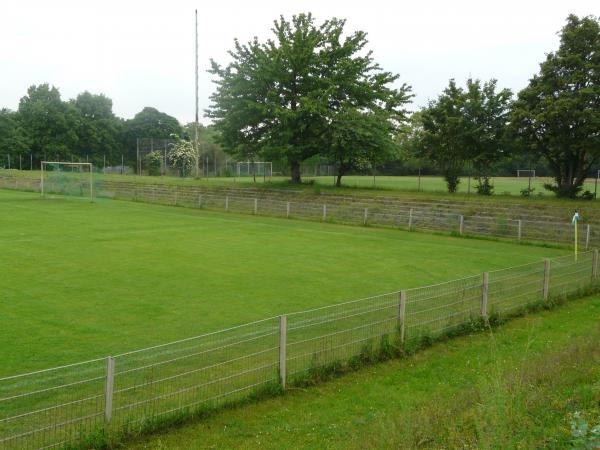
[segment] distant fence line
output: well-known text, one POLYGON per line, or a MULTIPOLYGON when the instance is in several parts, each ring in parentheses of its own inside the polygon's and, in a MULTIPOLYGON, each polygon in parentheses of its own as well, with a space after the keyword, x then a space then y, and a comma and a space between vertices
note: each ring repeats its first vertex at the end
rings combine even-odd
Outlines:
POLYGON ((315 309, 278 316, 199 336, 121 354, 0 379, 0 448, 7 450, 42 449, 78 445, 88 437, 100 433, 123 433, 140 429, 154 421, 208 408, 217 408, 273 387, 280 389, 300 382, 316 370, 341 364, 352 365, 354 361, 390 348, 401 348, 424 337, 434 338, 469 323, 493 316, 508 316, 531 304, 542 304, 556 298, 580 295, 595 289, 598 277, 598 254, 596 250, 581 254, 578 260, 570 256, 498 270, 434 285, 409 289, 315 309))
MULTIPOLYGON (((243 195, 239 192, 231 195, 226 193, 212 191, 196 186, 178 186, 129 183, 110 181, 100 181, 95 188, 98 196, 102 197, 230 212, 320 221, 328 221, 346 224, 397 228, 411 231, 422 230, 451 232, 459 235, 490 236, 514 239, 518 241, 535 241, 567 244, 574 242, 573 227, 570 222, 557 222, 546 220, 511 219, 501 216, 470 215, 453 212, 446 207, 429 207, 425 204, 419 207, 394 203, 345 201, 339 198, 314 198, 300 197, 292 202, 273 196, 243 195)), ((16 189, 39 191, 39 182, 35 179, 12 177, 0 177, 0 187, 16 189)), ((583 224, 578 237, 580 248, 587 250, 600 239, 600 227, 589 224, 583 224)), ((55 185, 54 193, 67 194, 71 191, 81 194, 87 187, 76 180, 76 188, 64 184, 55 185)), ((52 183, 48 182, 47 187, 52 190, 52 183)))

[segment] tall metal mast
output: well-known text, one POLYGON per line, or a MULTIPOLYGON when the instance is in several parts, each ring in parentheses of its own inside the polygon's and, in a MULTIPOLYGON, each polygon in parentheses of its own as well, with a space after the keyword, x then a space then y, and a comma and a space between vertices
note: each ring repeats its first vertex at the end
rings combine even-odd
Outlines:
POLYGON ((200 176, 199 175, 199 161, 200 157, 198 143, 198 130, 199 122, 198 99, 198 31, 197 8, 195 11, 195 112, 194 135, 194 140, 196 155, 196 177, 200 176))

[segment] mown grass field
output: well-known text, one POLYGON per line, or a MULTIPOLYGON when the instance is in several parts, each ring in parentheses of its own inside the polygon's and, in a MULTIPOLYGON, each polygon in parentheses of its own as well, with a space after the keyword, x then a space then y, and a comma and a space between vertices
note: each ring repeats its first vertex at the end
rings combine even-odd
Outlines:
POLYGON ((121 201, 101 200, 93 204, 81 199, 52 198, 42 199, 38 194, 0 190, 0 266, 2 270, 2 289, 0 293, 0 377, 97 357, 200 334, 262 318, 381 293, 428 284, 565 254, 568 250, 400 231, 227 214, 121 201))
POLYGON ((600 423, 600 350, 597 345, 600 338, 600 296, 572 301, 551 311, 541 312, 512 321, 492 331, 473 334, 438 344, 411 357, 370 366, 332 381, 305 389, 291 389, 284 396, 218 413, 212 417, 131 443, 127 447, 135 450, 242 449, 315 449, 319 448, 336 449, 418 449, 466 448, 517 449, 550 448, 554 449, 595 448, 574 445, 570 428, 573 414, 578 411, 590 427, 600 423))

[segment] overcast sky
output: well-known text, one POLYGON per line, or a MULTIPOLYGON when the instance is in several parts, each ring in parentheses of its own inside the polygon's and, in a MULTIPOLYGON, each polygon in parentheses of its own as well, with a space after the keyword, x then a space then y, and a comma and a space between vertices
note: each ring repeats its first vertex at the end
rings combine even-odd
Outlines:
POLYGON ((113 100, 114 112, 121 117, 131 118, 145 106, 153 106, 187 123, 194 118, 194 8, 199 10, 199 58, 200 64, 199 99, 201 111, 207 107, 213 87, 207 70, 210 57, 225 64, 235 36, 245 43, 257 35, 262 41, 269 36, 272 21, 282 14, 288 17, 299 12, 312 12, 319 22, 333 16, 347 19, 347 31, 362 30, 368 33, 369 45, 377 62, 385 69, 400 74, 400 80, 413 86, 415 107, 423 106, 446 86, 449 79, 454 78, 461 83, 470 76, 482 79, 498 78, 499 86, 519 90, 526 85, 547 52, 555 50, 559 42, 557 34, 569 13, 580 15, 600 14, 600 4, 597 0, 495 1, 402 1, 296 0, 213 1, 205 2, 188 0, 152 1, 105 0, 97 2, 55 0, 51 1, 3 0, 0 6, 0 106, 15 109, 29 86, 46 82, 58 87, 64 99, 72 98, 84 90, 105 94, 113 100))

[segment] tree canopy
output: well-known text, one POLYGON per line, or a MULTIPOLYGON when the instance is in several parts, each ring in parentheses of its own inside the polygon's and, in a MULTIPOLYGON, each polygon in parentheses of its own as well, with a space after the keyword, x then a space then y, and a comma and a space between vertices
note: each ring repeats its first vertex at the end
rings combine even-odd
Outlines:
POLYGON ((548 54, 545 61, 540 64, 540 71, 531 80, 528 86, 519 93, 512 117, 514 127, 527 149, 546 158, 554 175, 555 184, 546 186, 560 197, 574 197, 579 193, 590 170, 600 159, 600 24, 597 18, 570 15, 561 33, 559 50, 548 54))
POLYGON ((445 178, 449 192, 455 192, 458 186, 461 174, 467 161, 471 163, 485 184, 489 183, 489 166, 506 153, 504 137, 507 124, 512 93, 507 89, 496 92, 496 79, 482 84, 480 80, 467 79, 466 90, 456 85, 455 80, 450 80, 449 85, 437 99, 431 102, 419 113, 420 129, 416 134, 417 145, 421 153, 437 163, 445 178))
MULTIPOLYGON (((300 182, 300 163, 319 153, 339 159, 342 143, 351 124, 360 124, 361 136, 384 137, 392 141, 395 127, 405 119, 404 107, 410 100, 410 89, 406 84, 395 90, 389 86, 398 80, 398 76, 382 70, 374 61, 371 52, 364 51, 367 41, 365 32, 360 31, 344 35, 345 21, 334 18, 318 25, 311 14, 300 14, 287 21, 283 17, 274 22, 273 37, 262 44, 256 39, 246 44, 235 41, 235 49, 229 53, 233 60, 228 66, 222 67, 213 61, 210 72, 215 75, 216 91, 211 97, 212 105, 206 114, 215 120, 215 126, 220 133, 220 141, 229 152, 244 158, 253 159, 260 155, 277 160, 286 160, 290 167, 293 182, 300 182)), ((342 159, 347 166, 363 158, 358 156, 342 159)))

